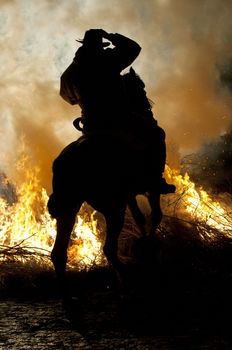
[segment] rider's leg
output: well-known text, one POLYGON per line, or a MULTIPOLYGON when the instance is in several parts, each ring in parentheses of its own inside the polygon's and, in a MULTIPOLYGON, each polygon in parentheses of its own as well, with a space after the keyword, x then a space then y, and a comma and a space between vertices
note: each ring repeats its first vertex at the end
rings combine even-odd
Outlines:
POLYGON ((163 129, 157 126, 153 131, 152 143, 151 150, 152 153, 151 158, 153 159, 157 159, 157 160, 154 164, 155 168, 153 173, 157 173, 157 172, 161 174, 160 183, 159 182, 160 193, 163 194, 174 193, 176 189, 174 184, 168 184, 163 176, 164 170, 165 170, 166 158, 166 146, 165 137, 166 137, 165 133, 163 129))
POLYGON ((148 194, 148 196, 147 197, 151 207, 152 213, 152 232, 149 233, 152 234, 157 228, 161 221, 163 216, 160 204, 160 193, 159 193, 156 191, 151 190, 148 194))

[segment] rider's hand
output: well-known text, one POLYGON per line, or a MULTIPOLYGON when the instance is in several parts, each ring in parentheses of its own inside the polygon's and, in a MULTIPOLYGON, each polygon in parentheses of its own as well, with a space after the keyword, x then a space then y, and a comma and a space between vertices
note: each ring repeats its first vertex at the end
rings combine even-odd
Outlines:
POLYGON ((112 42, 113 39, 114 41, 115 35, 116 34, 111 33, 107 33, 105 30, 101 29, 90 29, 92 30, 99 34, 99 36, 103 38, 108 40, 108 41, 112 42))
POLYGON ((118 38, 118 34, 116 33, 108 33, 103 37, 105 38, 109 41, 115 46, 117 44, 118 38))
POLYGON ((114 34, 110 33, 108 33, 104 31, 105 32, 103 36, 104 38, 110 41, 112 41, 112 40, 114 36, 114 34))
POLYGON ((108 34, 105 30, 101 29, 98 30, 101 32, 101 36, 104 38, 107 38, 108 34))
POLYGON ((94 31, 97 35, 98 33, 99 37, 101 37, 106 38, 106 37, 108 34, 105 30, 101 29, 91 29, 91 31, 94 31))

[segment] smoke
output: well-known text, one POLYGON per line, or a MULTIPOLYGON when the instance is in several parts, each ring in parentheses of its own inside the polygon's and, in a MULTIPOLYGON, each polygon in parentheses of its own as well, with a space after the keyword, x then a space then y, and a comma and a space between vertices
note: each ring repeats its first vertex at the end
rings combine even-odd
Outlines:
MULTIPOLYGON (((200 147, 202 143, 226 132, 231 125, 231 89, 225 89, 225 80, 222 73, 231 61, 232 53, 232 24, 230 16, 232 3, 226 0, 145 0, 70 0, 66 2, 59 0, 43 0, 39 2, 32 2, 28 0, 0 1, 0 47, 1 51, 0 66, 1 77, 0 88, 1 92, 0 107, 1 128, 0 137, 1 160, 0 167, 10 175, 15 176, 15 162, 23 137, 26 144, 26 152, 41 169, 41 182, 49 191, 51 179, 51 162, 64 145, 79 136, 71 122, 81 113, 78 107, 70 106, 59 97, 59 77, 71 61, 77 48, 76 39, 82 38, 86 29, 93 28, 102 28, 110 32, 119 32, 136 40, 142 47, 141 53, 133 66, 146 83, 147 94, 155 103, 153 110, 159 123, 166 131, 169 149, 178 149, 182 156, 200 147)), ((174 155, 169 151, 169 164, 174 155)))
POLYGON ((231 126, 231 97, 223 89, 220 78, 220 72, 219 67, 226 65, 231 53, 231 25, 228 16, 229 7, 224 5, 229 3, 225 2, 208 1, 202 2, 194 1, 196 2, 186 2, 186 6, 176 9, 182 19, 178 26, 176 23, 177 17, 171 21, 172 27, 176 29, 171 36, 174 49, 168 54, 170 58, 168 70, 158 82, 154 93, 157 97, 157 109, 168 132, 168 135, 179 143, 182 153, 186 153, 195 150, 203 143, 225 132, 231 126))

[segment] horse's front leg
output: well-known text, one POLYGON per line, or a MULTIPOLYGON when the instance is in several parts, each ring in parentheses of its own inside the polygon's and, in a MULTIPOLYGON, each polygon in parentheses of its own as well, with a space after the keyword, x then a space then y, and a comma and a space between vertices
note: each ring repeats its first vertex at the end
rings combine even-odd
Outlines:
POLYGON ((67 213, 60 216, 56 218, 57 224, 57 233, 55 241, 54 246, 51 253, 51 259, 53 263, 58 281, 60 285, 63 300, 68 299, 68 291, 66 277, 67 250, 70 238, 75 222, 76 216, 76 212, 67 213))

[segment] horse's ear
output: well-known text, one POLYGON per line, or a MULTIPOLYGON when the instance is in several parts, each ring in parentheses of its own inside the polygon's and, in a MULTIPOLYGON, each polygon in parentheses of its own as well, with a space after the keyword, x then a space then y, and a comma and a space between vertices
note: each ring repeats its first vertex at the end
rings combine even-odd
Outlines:
POLYGON ((132 73, 135 77, 136 74, 135 71, 131 66, 129 71, 131 75, 132 73))

